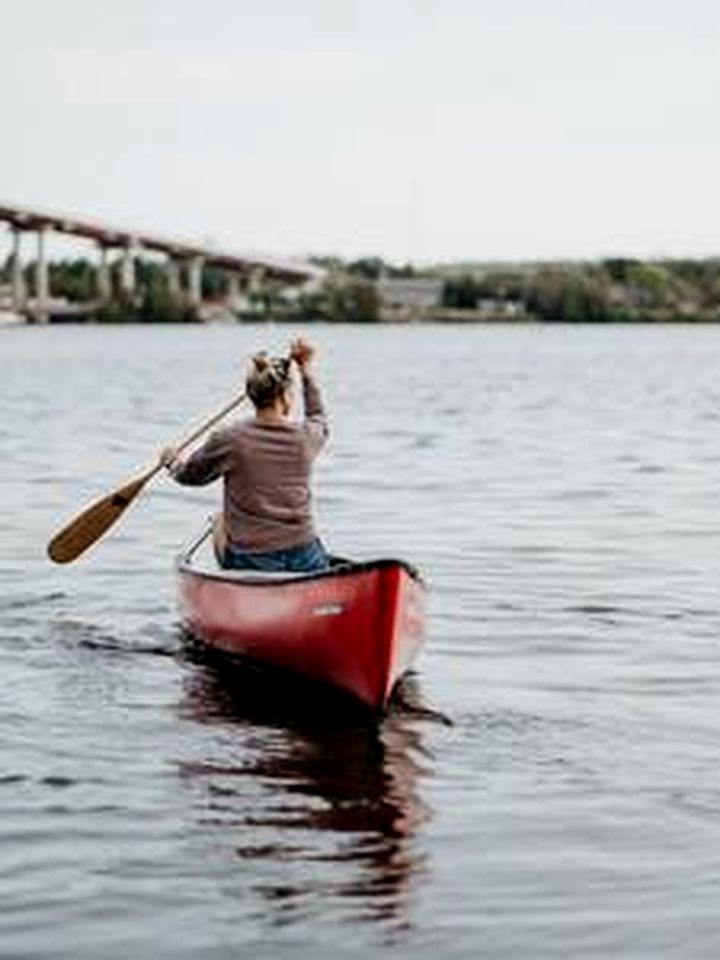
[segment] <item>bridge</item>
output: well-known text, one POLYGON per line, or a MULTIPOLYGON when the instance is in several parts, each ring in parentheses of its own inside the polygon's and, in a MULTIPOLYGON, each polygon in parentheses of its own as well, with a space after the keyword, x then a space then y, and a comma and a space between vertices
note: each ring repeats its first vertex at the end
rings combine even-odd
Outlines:
POLYGON ((119 293, 126 302, 131 302, 136 291, 136 260, 145 252, 164 256, 169 293, 177 303, 195 310, 201 307, 203 269, 211 267, 224 273, 227 305, 231 310, 241 302, 243 292, 269 283, 279 287, 303 284, 322 275, 323 271, 311 264, 244 255, 139 229, 122 228, 84 217, 4 203, 0 201, 0 223, 6 224, 11 234, 10 283, 12 310, 36 322, 47 322, 52 308, 48 251, 48 240, 52 233, 80 238, 91 242, 98 251, 97 274, 98 304, 107 303, 115 296, 113 266, 119 267, 119 293), (22 252, 24 236, 28 234, 35 236, 31 290, 27 288, 22 252))

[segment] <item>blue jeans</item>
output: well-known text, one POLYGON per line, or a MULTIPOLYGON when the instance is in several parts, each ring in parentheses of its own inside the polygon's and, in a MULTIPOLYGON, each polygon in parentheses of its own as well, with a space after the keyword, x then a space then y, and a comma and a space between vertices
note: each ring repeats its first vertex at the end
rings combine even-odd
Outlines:
POLYGON ((289 549, 259 553, 250 553, 229 544, 226 547, 222 564, 224 568, 253 570, 271 572, 310 572, 328 569, 329 560, 324 547, 318 537, 308 542, 289 549))

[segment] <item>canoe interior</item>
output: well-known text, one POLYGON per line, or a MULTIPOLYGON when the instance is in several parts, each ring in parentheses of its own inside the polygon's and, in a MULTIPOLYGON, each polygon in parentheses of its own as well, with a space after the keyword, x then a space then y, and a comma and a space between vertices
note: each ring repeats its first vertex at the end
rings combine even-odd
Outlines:
POLYGON ((189 572, 195 575, 242 583, 265 586, 276 586, 281 583, 315 580, 352 575, 368 570, 399 567, 406 571, 409 576, 426 588, 425 581, 418 569, 406 561, 395 558, 385 558, 357 561, 335 556, 331 557, 331 567, 327 570, 316 572, 297 573, 285 572, 279 573, 245 570, 237 570, 222 568, 218 563, 211 545, 212 530, 208 529, 179 556, 177 563, 179 572, 189 572))

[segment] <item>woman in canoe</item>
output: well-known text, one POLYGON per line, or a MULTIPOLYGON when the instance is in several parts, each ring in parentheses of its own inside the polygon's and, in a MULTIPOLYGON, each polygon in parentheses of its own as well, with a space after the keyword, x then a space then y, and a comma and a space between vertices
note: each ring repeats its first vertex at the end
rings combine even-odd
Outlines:
POLYGON ((311 511, 310 479, 312 463, 327 439, 328 427, 319 389, 311 370, 314 349, 301 338, 291 344, 289 358, 271 358, 262 353, 254 357, 246 382, 246 392, 255 409, 255 416, 213 433, 203 445, 185 460, 180 460, 172 447, 162 451, 161 460, 177 483, 192 486, 208 484, 222 477, 224 542, 218 552, 223 567, 272 571, 312 571, 326 568, 329 562, 324 547, 315 533, 311 511), (299 372, 303 392, 304 418, 300 423, 290 420, 293 362, 299 372))

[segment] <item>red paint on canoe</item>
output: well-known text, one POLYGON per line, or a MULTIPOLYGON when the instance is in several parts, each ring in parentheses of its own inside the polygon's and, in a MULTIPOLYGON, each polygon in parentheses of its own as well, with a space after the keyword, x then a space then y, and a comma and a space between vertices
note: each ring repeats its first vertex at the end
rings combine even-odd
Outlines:
POLYGON ((283 576, 196 568, 192 550, 179 564, 180 607, 183 624, 193 635, 214 649, 239 654, 299 672, 347 692, 375 710, 382 709, 399 677, 412 663, 424 641, 426 589, 417 572, 401 561, 385 560, 345 565, 321 574, 283 576))

